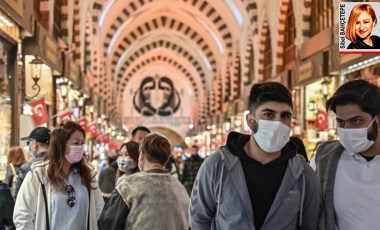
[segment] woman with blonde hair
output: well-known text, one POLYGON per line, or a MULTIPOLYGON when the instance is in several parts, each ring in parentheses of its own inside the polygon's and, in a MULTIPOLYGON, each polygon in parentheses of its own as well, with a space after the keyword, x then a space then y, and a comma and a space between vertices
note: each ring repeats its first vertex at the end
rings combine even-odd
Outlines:
POLYGON ((11 190, 12 191, 12 195, 14 195, 14 191, 15 187, 13 184, 16 182, 17 174, 18 176, 19 167, 25 163, 26 161, 22 148, 19 146, 13 146, 8 150, 7 157, 7 166, 6 177, 5 182, 11 190))
POLYGON ((71 230, 98 229, 97 224, 97 220, 103 208, 104 204, 96 179, 94 170, 88 165, 84 156, 84 149, 85 133, 82 127, 78 123, 68 120, 63 120, 54 130, 51 135, 49 150, 43 161, 33 165, 23 182, 17 197, 16 202, 13 219, 17 229, 50 229, 71 230))
POLYGON ((373 8, 370 4, 357 4, 352 10, 349 17, 345 32, 346 38, 351 41, 347 48, 348 49, 380 49, 380 37, 373 35, 371 35, 373 28, 377 25, 377 21, 376 14, 373 8))

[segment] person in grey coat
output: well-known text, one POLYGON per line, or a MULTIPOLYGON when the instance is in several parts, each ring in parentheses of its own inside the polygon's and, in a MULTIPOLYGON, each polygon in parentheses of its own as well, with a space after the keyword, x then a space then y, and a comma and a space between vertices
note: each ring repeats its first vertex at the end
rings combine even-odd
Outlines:
POLYGON ((380 211, 380 156, 380 87, 363 80, 354 80, 346 83, 339 87, 332 97, 326 103, 326 108, 333 111, 336 115, 337 131, 340 140, 323 142, 318 147, 315 160, 317 173, 321 182, 323 200, 322 205, 320 224, 319 230, 333 230, 337 229, 352 230, 362 229, 371 230, 378 230, 380 226, 379 209, 380 211))
POLYGON ((207 158, 202 165, 197 175, 190 199, 189 217, 191 228, 199 230, 206 229, 233 229, 246 230, 259 229, 263 230, 284 229, 317 229, 320 205, 320 185, 316 173, 312 170, 303 157, 297 154, 298 148, 293 142, 289 142, 291 120, 292 116, 292 98, 289 90, 279 83, 268 82, 253 85, 250 92, 249 101, 250 114, 246 115, 246 120, 252 131, 251 135, 232 132, 228 136, 226 145, 218 149, 216 153, 207 158))

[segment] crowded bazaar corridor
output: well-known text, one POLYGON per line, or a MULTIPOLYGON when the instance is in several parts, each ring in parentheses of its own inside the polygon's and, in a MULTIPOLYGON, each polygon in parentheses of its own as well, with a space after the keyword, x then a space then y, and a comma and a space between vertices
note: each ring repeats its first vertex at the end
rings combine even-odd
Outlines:
POLYGON ((353 1, 327 0, 1 0, 0 5, 0 229, 87 229, 221 229, 318 229, 380 229, 380 195, 380 181, 373 176, 379 174, 380 132, 380 30, 376 15, 380 15, 380 1, 370 0, 353 1), (346 211, 352 206, 358 207, 358 212, 346 211), (345 193, 342 197, 334 195, 338 191, 345 193), (361 194, 364 198, 356 200, 355 194, 361 194), (138 194, 145 189, 144 199, 138 194), (153 209, 162 210, 159 215, 153 209))

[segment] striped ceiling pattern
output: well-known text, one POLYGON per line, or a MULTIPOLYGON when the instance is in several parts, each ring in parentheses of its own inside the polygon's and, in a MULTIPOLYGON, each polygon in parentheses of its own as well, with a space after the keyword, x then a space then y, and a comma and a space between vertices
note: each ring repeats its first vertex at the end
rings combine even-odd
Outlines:
MULTIPOLYGON (((272 72, 264 68, 265 58, 265 52, 269 47, 264 46, 270 37, 271 32, 265 15, 260 15, 259 8, 264 6, 256 0, 93 0, 91 16, 87 22, 87 36, 94 34, 100 34, 99 43, 102 47, 101 52, 96 54, 97 60, 95 66, 93 63, 94 76, 104 87, 95 87, 106 96, 107 108, 116 115, 116 121, 121 122, 123 109, 123 95, 129 83, 146 69, 164 64, 170 66, 188 80, 194 96, 201 102, 198 106, 198 119, 195 123, 205 123, 205 118, 220 113, 223 103, 236 100, 241 96, 241 87, 250 85, 254 79, 263 79, 266 72, 272 72), (252 75, 257 70, 259 78, 252 75), (255 56, 258 61, 254 64, 255 56)), ((290 0, 283 0, 281 8, 281 17, 286 11, 290 0)), ((279 44, 282 44, 284 23, 280 21, 279 44)), ((309 12, 310 0, 305 0, 305 7, 309 12)), ((281 60, 277 58, 272 65, 274 69, 281 60)), ((277 49, 277 56, 282 55, 283 50, 277 49)), ((74 0, 75 8, 79 4, 79 0, 74 0)), ((85 56, 89 56, 90 50, 85 50, 85 56)), ((308 30, 302 33, 307 36, 308 30)))

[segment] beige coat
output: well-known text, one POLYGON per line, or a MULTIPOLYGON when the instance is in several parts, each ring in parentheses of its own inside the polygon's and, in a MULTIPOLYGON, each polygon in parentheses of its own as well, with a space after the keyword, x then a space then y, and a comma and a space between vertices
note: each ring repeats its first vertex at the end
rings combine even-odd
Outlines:
MULTIPOLYGON (((49 213, 51 213, 51 203, 52 187, 46 180, 45 174, 43 172, 47 170, 48 163, 44 162, 38 162, 37 164, 33 164, 31 170, 27 174, 22 184, 16 200, 14 211, 13 220, 17 229, 43 230, 47 229, 46 222, 46 213, 44 199, 40 180, 45 186, 48 204, 49 213)), ((90 230, 98 230, 97 221, 104 206, 104 202, 99 189, 98 184, 95 178, 95 172, 92 172, 93 176, 92 187, 96 187, 97 189, 91 191, 90 204, 90 230)))

